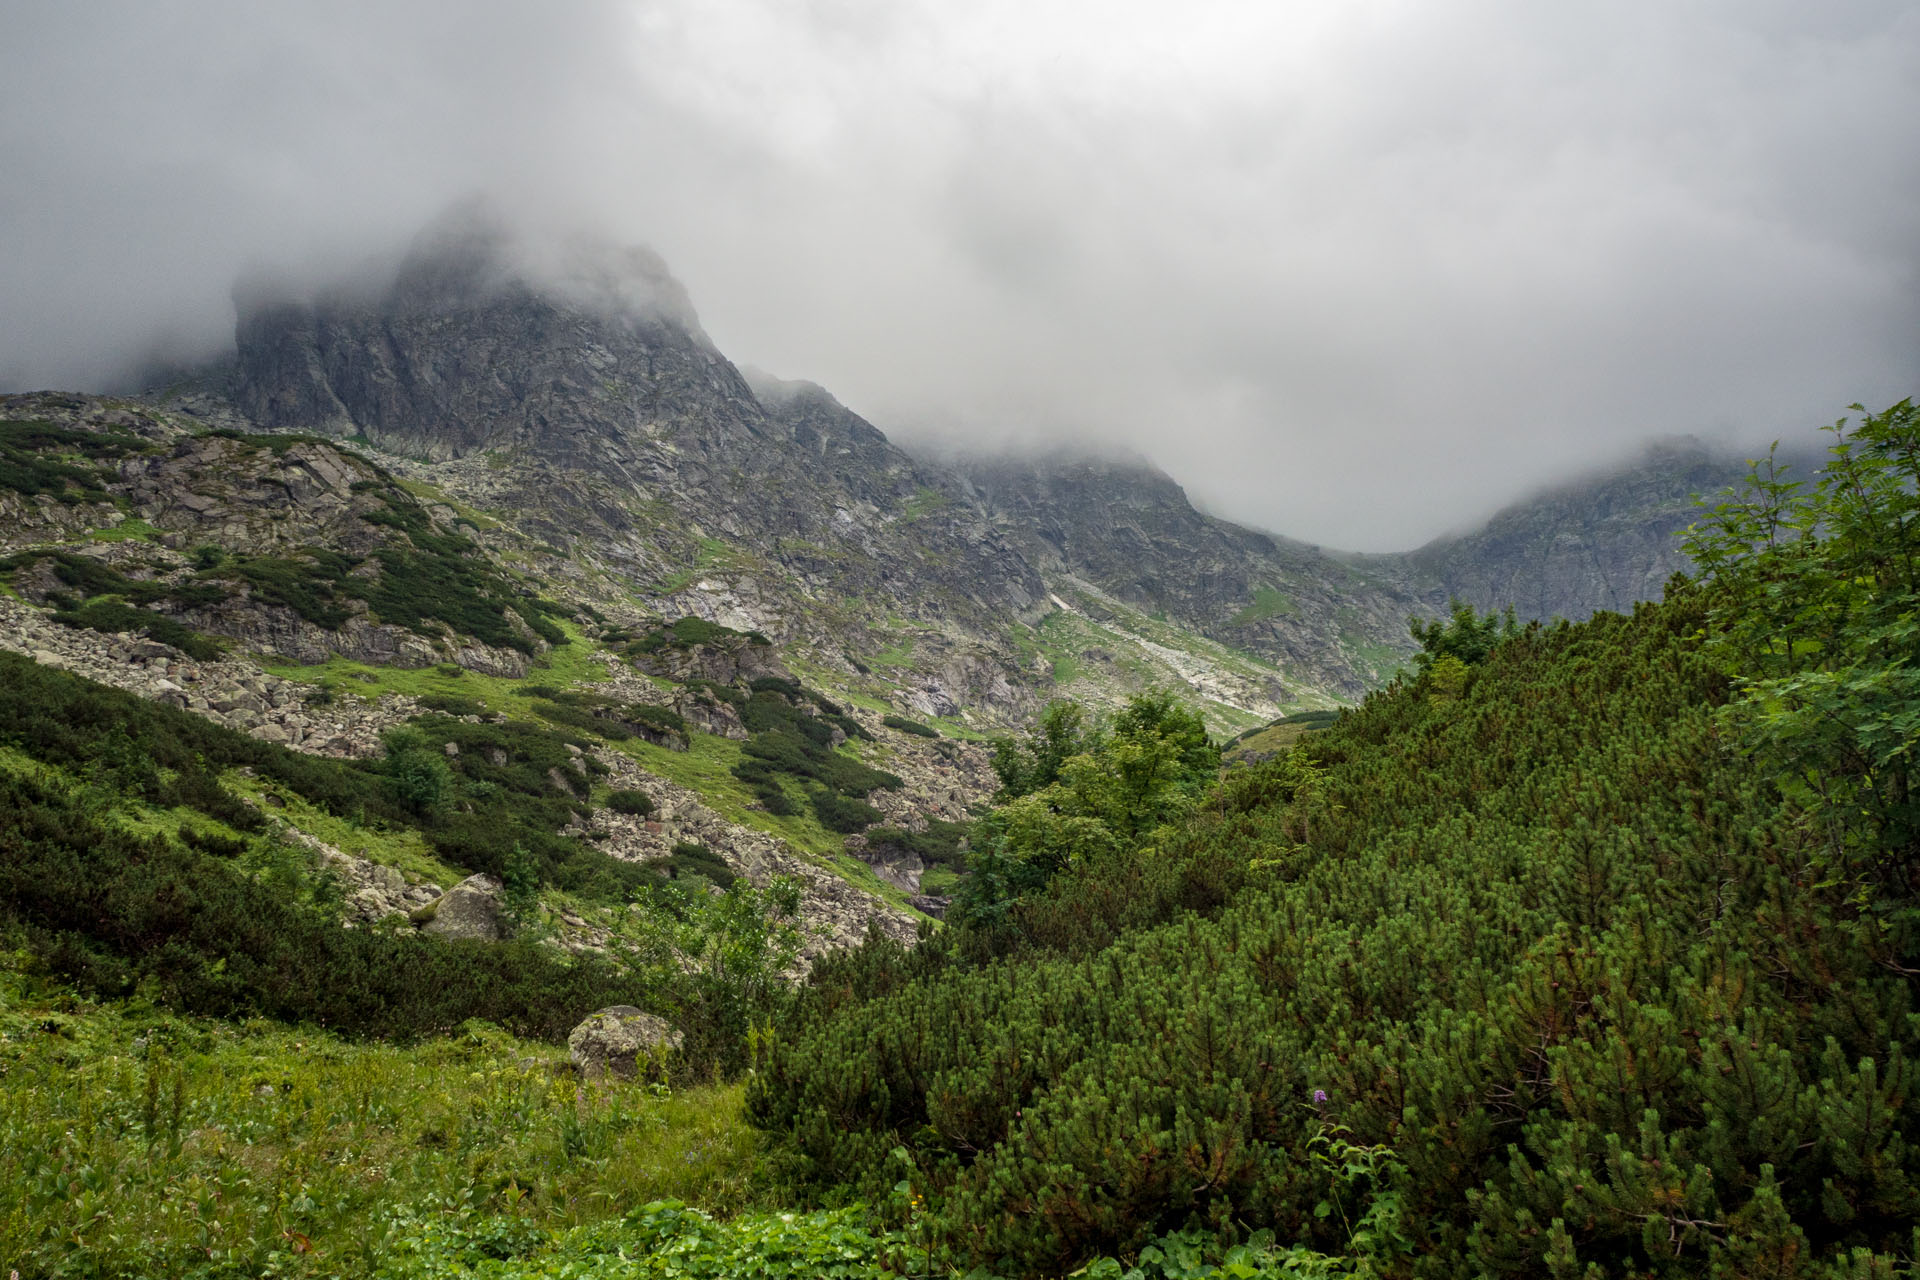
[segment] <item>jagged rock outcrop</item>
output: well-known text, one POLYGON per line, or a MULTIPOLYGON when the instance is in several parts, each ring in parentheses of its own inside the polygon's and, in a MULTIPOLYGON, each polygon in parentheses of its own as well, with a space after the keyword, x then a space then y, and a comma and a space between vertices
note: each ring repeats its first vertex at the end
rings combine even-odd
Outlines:
MULTIPOLYGON (((0 492, 0 545, 82 555, 124 568, 131 578, 194 588, 148 607, 200 633, 234 640, 247 650, 311 664, 335 657, 412 668, 450 662, 485 674, 519 676, 546 646, 512 607, 513 590, 503 572, 460 532, 460 516, 443 506, 420 502, 381 467, 328 441, 250 434, 208 434, 200 422, 172 411, 105 398, 44 393, 0 398, 0 421, 26 421, 121 441, 100 479, 105 501, 78 503, 0 492), (430 616, 403 624, 376 616, 371 600, 425 598, 439 593, 432 605, 446 616, 494 617, 484 640, 430 616)), ((30 567, 15 571, 14 587, 37 601, 71 586, 30 567)))
POLYGON ((644 571, 669 570, 643 543, 664 532, 668 559, 700 560, 699 534, 744 544, 803 585, 840 597, 877 595, 983 623, 1037 608, 1044 592, 1033 570, 951 490, 951 478, 917 463, 819 389, 760 380, 764 399, 703 332, 683 291, 651 253, 580 240, 548 242, 513 234, 481 207, 466 207, 423 235, 389 287, 372 300, 344 292, 298 300, 245 299, 228 386, 234 403, 266 427, 364 435, 383 449, 438 461, 487 454, 512 460, 522 473, 492 496, 503 505, 549 514, 537 518, 568 546, 598 542, 644 571), (662 502, 698 528, 694 539, 653 527, 662 502))
POLYGON ((793 679, 793 674, 779 658, 773 646, 739 638, 661 649, 655 652, 636 655, 634 662, 638 670, 682 684, 695 679, 725 685, 749 682, 757 678, 793 679))
POLYGON ((381 755, 380 735, 418 712, 416 700, 390 693, 370 702, 354 697, 321 696, 317 686, 270 675, 246 660, 197 661, 169 646, 135 635, 119 635, 65 627, 24 603, 0 595, 0 646, 96 681, 199 714, 241 732, 317 754, 345 758, 363 758, 381 755))

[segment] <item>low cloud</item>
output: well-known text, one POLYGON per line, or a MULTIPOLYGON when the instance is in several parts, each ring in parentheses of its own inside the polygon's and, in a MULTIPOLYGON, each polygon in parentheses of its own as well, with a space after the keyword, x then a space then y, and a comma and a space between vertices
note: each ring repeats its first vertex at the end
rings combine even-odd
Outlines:
POLYGON ((821 383, 903 442, 983 448, 1078 441, 1138 451, 1175 475, 1212 511, 1333 546, 1404 548, 1529 488, 1682 431, 1749 446, 1920 389, 1920 18, 1909 5, 1392 3, 1134 5, 732 0, 526 5, 493 3, 11 5, 0 67, 0 386, 102 386, 151 360, 210 354, 231 339, 233 283, 244 272, 320 281, 393 249, 454 201, 483 190, 530 219, 584 226, 656 249, 687 286, 709 332, 735 360, 821 383))

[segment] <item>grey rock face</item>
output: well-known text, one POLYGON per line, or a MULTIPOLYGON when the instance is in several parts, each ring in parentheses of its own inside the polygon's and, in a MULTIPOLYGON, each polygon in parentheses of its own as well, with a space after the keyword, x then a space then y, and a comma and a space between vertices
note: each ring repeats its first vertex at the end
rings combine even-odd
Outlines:
POLYGON ((653 256, 604 246, 542 250, 468 214, 423 239, 388 289, 371 300, 339 294, 298 301, 245 302, 228 389, 238 407, 266 427, 365 435, 380 447, 417 458, 452 460, 484 455, 512 465, 483 478, 489 510, 512 512, 518 529, 563 549, 588 548, 633 579, 682 580, 663 607, 728 622, 739 574, 698 574, 716 540, 752 554, 773 600, 740 599, 756 619, 783 618, 779 636, 824 629, 813 601, 870 600, 879 617, 891 611, 938 620, 977 637, 1044 610, 1044 588, 1033 568, 965 498, 958 478, 915 461, 817 387, 762 378, 754 385, 709 342, 681 291, 653 256))
POLYGON ((426 918, 422 926, 424 931, 446 937, 498 941, 504 938, 506 932, 500 909, 501 883, 492 877, 479 873, 460 882, 418 913, 426 918))
POLYGON ((568 1035, 569 1056, 576 1069, 589 1078, 611 1076, 629 1080, 651 1075, 664 1053, 681 1048, 684 1036, 663 1020, 631 1006, 611 1006, 588 1016, 568 1035))
MULTIPOLYGON (((900 846, 870 844, 866 837, 857 835, 848 837, 847 848, 871 867, 877 876, 887 883, 909 894, 918 894, 926 863, 915 853, 900 846)), ((920 825, 923 830, 926 824, 922 819, 920 825)))
POLYGON ((270 724, 286 734, 283 741, 310 753, 340 757, 369 757, 381 753, 380 735, 418 710, 412 699, 388 695, 375 704, 347 698, 309 706, 313 686, 261 676, 258 669, 240 660, 198 662, 164 645, 130 636, 72 629, 52 622, 47 615, 21 602, 0 596, 0 646, 111 686, 207 716, 239 731, 258 733, 270 724), (247 687, 249 680, 265 693, 247 687))
MULTIPOLYGON (((1659 598, 1670 575, 1691 569, 1676 535, 1702 516, 1693 496, 1711 497, 1745 477, 1745 463, 1713 452, 1697 441, 1681 440, 1655 446, 1629 467, 1547 491, 1504 509, 1477 531, 1436 541, 1402 558, 1412 572, 1437 580, 1442 591, 1487 609, 1512 605, 1522 618, 1582 620, 1598 610, 1629 611, 1635 602, 1659 598)), ((1815 462, 1811 455, 1794 457, 1796 474, 1809 475, 1815 462)))
POLYGON ((759 677, 793 678, 772 647, 739 639, 716 644, 699 644, 683 649, 667 649, 637 657, 634 664, 642 671, 681 683, 691 680, 704 680, 724 685, 746 682, 759 677))
POLYGON ((1208 517, 1195 509, 1178 483, 1143 462, 1058 457, 967 462, 964 472, 997 525, 1044 572, 1073 575, 1135 608, 1162 615, 1215 640, 1266 658, 1309 683, 1349 697, 1363 692, 1380 674, 1368 655, 1411 652, 1406 617, 1432 611, 1420 590, 1400 574, 1369 574, 1315 548, 1208 517))
MULTIPOLYGON (((457 532, 450 509, 420 505, 370 461, 324 442, 201 434, 203 423, 159 410, 131 408, 110 399, 43 394, 0 398, 0 417, 48 421, 64 427, 140 436, 152 443, 150 451, 124 457, 105 488, 160 532, 157 543, 142 540, 87 546, 84 553, 125 565, 136 578, 186 579, 196 567, 180 552, 209 546, 230 553, 298 560, 316 554, 357 560, 354 576, 377 577, 382 571, 379 556, 411 549, 410 536, 394 528, 394 501, 422 516, 436 535, 457 532)), ((483 644, 433 623, 418 631, 372 618, 363 602, 345 597, 337 602, 348 616, 338 626, 322 626, 306 619, 228 565, 211 570, 227 598, 172 613, 194 631, 235 640, 245 648, 302 663, 319 663, 335 656, 381 665, 420 667, 448 662, 489 675, 523 676, 531 658, 516 649, 483 644)), ((35 520, 15 495, 0 494, 0 546, 44 545, 124 522, 122 513, 100 505, 79 504, 59 520, 35 520), (11 521, 9 507, 19 509, 22 520, 11 521), (86 518, 75 528, 75 511, 86 518)), ((36 602, 65 587, 44 561, 15 575, 14 588, 36 602)), ((546 647, 522 629, 531 650, 546 647)))

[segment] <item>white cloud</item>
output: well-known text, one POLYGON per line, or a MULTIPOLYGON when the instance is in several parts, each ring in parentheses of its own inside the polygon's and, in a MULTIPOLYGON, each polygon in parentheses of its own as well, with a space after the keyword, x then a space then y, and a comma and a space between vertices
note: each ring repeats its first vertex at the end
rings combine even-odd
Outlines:
POLYGON ((735 359, 823 383, 897 437, 1091 439, 1140 450, 1220 513, 1335 545, 1406 546, 1547 478, 1678 430, 1763 438, 1832 417, 1847 401, 1896 399, 1920 382, 1918 17, 1908 5, 1393 3, 1200 4, 665 0, 646 4, 17 5, 0 51, 0 280, 0 381, 37 384, 96 380, 143 349, 164 323, 189 345, 216 342, 232 323, 225 292, 244 261, 282 261, 319 271, 400 237, 457 195, 490 187, 547 216, 585 219, 658 249, 687 283, 711 333, 735 359))

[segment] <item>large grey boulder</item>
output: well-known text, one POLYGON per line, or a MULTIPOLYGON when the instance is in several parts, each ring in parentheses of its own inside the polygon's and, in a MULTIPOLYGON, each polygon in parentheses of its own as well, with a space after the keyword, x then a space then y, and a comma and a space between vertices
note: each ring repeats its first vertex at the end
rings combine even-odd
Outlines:
POLYGON ((607 1007, 588 1016, 570 1034, 568 1042, 571 1062, 584 1076, 597 1077, 610 1075, 632 1080, 652 1073, 667 1051, 680 1049, 684 1036, 662 1019, 629 1005, 607 1007))
POLYGON ((489 941, 500 941, 507 935, 500 909, 501 882, 485 874, 476 874, 457 884, 434 902, 420 909, 414 916, 426 932, 452 938, 471 938, 489 941))

